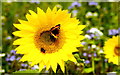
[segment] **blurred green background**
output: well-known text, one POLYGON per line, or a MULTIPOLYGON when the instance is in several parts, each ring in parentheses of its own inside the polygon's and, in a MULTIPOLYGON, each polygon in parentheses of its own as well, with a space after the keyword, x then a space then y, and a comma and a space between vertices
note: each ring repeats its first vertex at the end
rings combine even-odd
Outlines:
MULTIPOLYGON (((67 13, 72 13, 72 16, 70 17, 76 17, 80 20, 80 24, 86 25, 87 27, 82 31, 84 31, 83 35, 86 37, 82 42, 82 44, 85 46, 77 49, 79 49, 79 52, 73 53, 78 62, 79 63, 74 63, 70 61, 67 61, 66 64, 66 73, 92 73, 97 74, 111 72, 118 72, 118 66, 112 63, 108 63, 108 58, 107 60, 104 56, 103 50, 104 42, 109 38, 110 38, 115 35, 118 35, 119 33, 120 28, 118 28, 118 3, 116 2, 35 2, 32 0, 30 1, 32 2, 2 2, 2 17, 1 15, 2 23, 2 53, 6 55, 4 57, 3 55, 2 65, 3 73, 10 73, 18 71, 21 71, 29 69, 37 70, 38 69, 38 65, 31 67, 28 64, 28 62, 23 62, 25 63, 19 62, 19 60, 22 55, 18 54, 16 54, 14 50, 17 47, 12 45, 13 41, 18 37, 13 36, 12 33, 13 32, 17 30, 13 25, 13 23, 19 23, 17 19, 21 19, 26 20, 25 16, 28 11, 28 10, 32 10, 36 12, 36 8, 39 7, 45 11, 49 6, 51 9, 55 6, 58 8, 66 9, 70 11, 67 13)), ((43 69, 42 73, 51 73, 51 71, 46 71, 43 69)), ((57 73, 61 73, 61 69, 60 71, 58 67, 57 72, 57 73)))

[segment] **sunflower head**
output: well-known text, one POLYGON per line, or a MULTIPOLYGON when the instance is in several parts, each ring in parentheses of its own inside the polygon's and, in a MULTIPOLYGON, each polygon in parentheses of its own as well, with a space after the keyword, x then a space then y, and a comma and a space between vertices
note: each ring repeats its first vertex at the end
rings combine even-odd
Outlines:
POLYGON ((82 25, 77 25, 81 22, 75 18, 71 18, 71 14, 66 10, 61 10, 60 8, 58 11, 56 7, 54 7, 52 11, 49 7, 46 12, 46 13, 41 9, 38 7, 37 9, 37 13, 33 12, 34 11, 29 10, 30 14, 26 14, 27 21, 21 20, 19 20, 20 24, 14 24, 15 27, 19 29, 19 31, 17 31, 13 32, 14 35, 20 37, 19 39, 15 40, 13 44, 15 45, 19 45, 15 50, 20 54, 24 54, 24 55, 20 61, 26 61, 31 62, 31 66, 36 65, 34 64, 39 64, 40 69, 39 70, 40 72, 45 65, 46 67, 47 70, 51 67, 55 73, 58 63, 60 66, 62 71, 64 72, 64 61, 70 60, 74 62, 76 62, 76 60, 72 54, 72 52, 79 51, 75 48, 81 46, 80 41, 85 38, 81 35, 79 35, 83 32, 81 30, 86 26, 82 25))
POLYGON ((109 58, 109 62, 113 62, 113 63, 118 65, 119 64, 118 59, 118 58, 120 55, 120 36, 113 36, 113 37, 109 39, 105 42, 104 51, 104 53, 107 55, 104 57, 109 58))

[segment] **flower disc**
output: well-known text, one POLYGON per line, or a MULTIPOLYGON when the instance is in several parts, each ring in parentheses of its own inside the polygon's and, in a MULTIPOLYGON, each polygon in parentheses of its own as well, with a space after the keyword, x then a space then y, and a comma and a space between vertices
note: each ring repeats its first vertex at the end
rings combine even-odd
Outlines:
POLYGON ((86 27, 83 25, 79 25, 78 26, 79 22, 76 18, 71 18, 71 14, 66 10, 63 10, 63 12, 60 8, 58 11, 56 7, 54 7, 52 11, 49 7, 46 12, 46 13, 38 7, 37 9, 37 13, 34 12, 30 10, 30 14, 28 14, 26 15, 27 21, 21 20, 19 20, 20 24, 14 24, 15 27, 19 29, 19 31, 17 31, 13 32, 14 35, 22 38, 15 40, 13 44, 15 45, 19 45, 15 50, 20 54, 24 54, 24 55, 21 60, 22 61, 26 61, 31 62, 31 66, 36 65, 34 64, 39 64, 40 70, 39 68, 40 72, 45 65, 47 70, 51 67, 52 67, 53 71, 56 72, 57 64, 59 64, 61 68, 61 69, 64 73, 64 61, 70 60, 74 62, 76 62, 76 60, 72 54, 72 52, 74 52, 79 51, 75 48, 81 46, 80 41, 84 39, 85 38, 81 35, 82 31, 80 31, 86 27))

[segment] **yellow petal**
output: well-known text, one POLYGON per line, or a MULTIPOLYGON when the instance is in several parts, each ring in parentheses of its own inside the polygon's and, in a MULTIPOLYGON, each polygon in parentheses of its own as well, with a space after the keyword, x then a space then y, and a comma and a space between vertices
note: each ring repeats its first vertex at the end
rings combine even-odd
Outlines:
POLYGON ((81 30, 85 28, 87 26, 85 25, 78 25, 78 29, 81 30))
POLYGON ((13 24, 14 26, 20 30, 25 30, 29 32, 34 32, 36 30, 34 28, 28 25, 22 24, 13 24))
POLYGON ((30 11, 31 15, 27 14, 26 15, 27 21, 28 19, 29 25, 30 23, 32 27, 36 27, 39 26, 40 23, 38 19, 38 15, 34 12, 30 10, 29 13, 30 11))
POLYGON ((45 27, 43 26, 47 24, 47 17, 44 11, 42 10, 38 7, 37 8, 38 19, 40 23, 41 24, 37 27, 45 27))
POLYGON ((13 45, 20 45, 24 44, 33 43, 34 41, 35 40, 31 37, 32 38, 22 38, 18 39, 13 42, 13 45))
POLYGON ((42 62, 40 62, 39 65, 39 72, 41 72, 41 71, 44 67, 44 63, 42 62))
POLYGON ((48 61, 48 63, 46 65, 46 70, 49 70, 50 66, 50 61, 48 61))
POLYGON ((12 33, 13 35, 21 37, 33 37, 34 36, 34 32, 24 31, 16 31, 12 33))
POLYGON ((55 6, 52 11, 54 13, 58 12, 57 11, 57 7, 55 6))
POLYGON ((64 61, 62 60, 58 62, 60 63, 59 64, 63 73, 65 73, 65 68, 64 61))
POLYGON ((57 60, 56 62, 57 58, 52 55, 53 57, 49 60, 51 60, 50 63, 52 68, 55 73, 56 73, 57 65, 57 60))
POLYGON ((70 60, 77 63, 77 62, 73 55, 71 54, 68 55, 69 59, 70 60))

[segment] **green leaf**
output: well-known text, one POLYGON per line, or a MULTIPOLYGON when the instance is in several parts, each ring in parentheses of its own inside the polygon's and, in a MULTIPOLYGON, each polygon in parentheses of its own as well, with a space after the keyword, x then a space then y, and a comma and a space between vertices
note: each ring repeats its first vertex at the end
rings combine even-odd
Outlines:
POLYGON ((79 58, 79 54, 74 54, 74 56, 75 58, 79 58))
POLYGON ((17 75, 21 74, 24 75, 28 74, 31 75, 29 74, 34 75, 38 75, 39 73, 39 71, 37 70, 26 70, 24 71, 17 71, 12 74, 17 75))
POLYGON ((98 58, 94 58, 94 61, 100 61, 102 59, 98 58))
POLYGON ((89 73, 93 71, 93 68, 84 68, 84 73, 89 73))

